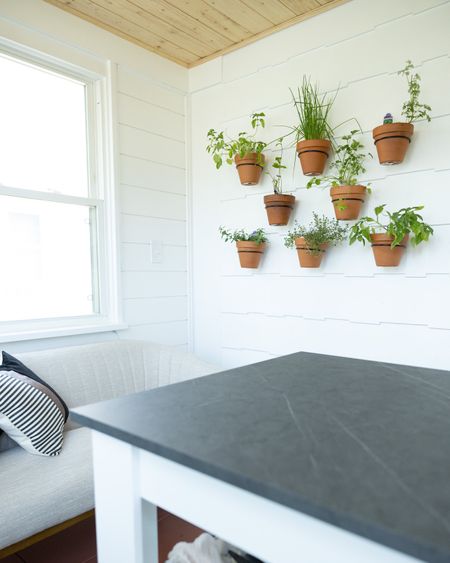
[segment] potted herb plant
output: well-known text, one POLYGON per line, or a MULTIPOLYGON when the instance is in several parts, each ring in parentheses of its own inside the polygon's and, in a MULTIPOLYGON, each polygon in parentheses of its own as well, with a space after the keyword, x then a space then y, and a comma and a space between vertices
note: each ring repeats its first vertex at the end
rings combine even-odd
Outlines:
POLYGON ((424 222, 422 216, 416 212, 422 210, 424 206, 417 206, 404 208, 392 213, 385 211, 386 203, 375 208, 375 218, 363 217, 351 228, 349 240, 350 245, 357 241, 364 243, 371 243, 376 265, 386 267, 394 267, 399 265, 409 240, 414 247, 422 242, 427 241, 433 233, 432 227, 424 222), (388 221, 382 221, 382 214, 388 221))
POLYGON ((259 228, 249 234, 243 229, 232 231, 228 230, 221 226, 219 230, 221 237, 227 242, 235 242, 239 257, 241 268, 258 268, 261 258, 266 246, 267 238, 264 229, 259 228))
POLYGON ((313 85, 308 78, 304 77, 301 87, 297 89, 297 96, 291 89, 291 93, 298 118, 298 124, 294 130, 297 142, 296 149, 304 175, 315 176, 323 173, 331 148, 331 140, 334 132, 329 124, 329 115, 334 99, 330 98, 326 94, 320 95, 318 85, 313 85))
POLYGON ((392 165, 402 163, 414 132, 414 127, 413 122, 417 121, 421 119, 431 120, 429 113, 431 109, 430 105, 419 103, 420 89, 420 75, 413 72, 414 66, 412 62, 408 60, 403 69, 398 72, 398 75, 405 76, 408 87, 409 99, 403 103, 401 115, 406 118, 406 122, 394 122, 391 113, 386 114, 383 124, 373 129, 373 138, 377 151, 380 164, 385 165, 392 165))
POLYGON ((316 186, 329 186, 331 199, 334 207, 336 219, 341 220, 353 220, 358 218, 363 203, 366 197, 366 192, 371 189, 367 186, 359 184, 358 177, 366 171, 364 164, 365 159, 371 155, 363 151, 364 146, 360 141, 354 138, 359 130, 352 130, 349 134, 342 137, 342 141, 335 150, 336 157, 331 166, 333 173, 327 176, 321 177, 314 177, 307 183, 307 189, 316 186))
POLYGON ((319 216, 313 212, 313 220, 308 226, 304 226, 296 222, 294 229, 288 233, 284 240, 285 246, 289 248, 296 247, 300 266, 304 268, 318 268, 328 247, 336 245, 344 240, 348 231, 348 227, 340 224, 337 220, 328 218, 324 216, 319 216))
POLYGON ((286 169, 286 166, 282 162, 282 150, 281 143, 278 143, 280 147, 281 152, 280 156, 275 157, 272 167, 277 172, 273 175, 270 171, 266 172, 271 178, 274 193, 269 195, 264 196, 264 203, 268 218, 269 224, 279 226, 288 224, 292 209, 294 208, 295 200, 295 196, 286 194, 283 194, 281 169, 286 169))
POLYGON ((208 143, 206 150, 212 157, 217 169, 220 169, 224 162, 231 165, 234 160, 239 176, 242 185, 255 185, 259 182, 265 162, 265 158, 262 152, 266 147, 267 143, 255 139, 259 128, 265 128, 265 113, 254 113, 251 117, 251 125, 254 133, 240 132, 236 139, 226 139, 224 131, 218 132, 211 128, 207 133, 208 143))

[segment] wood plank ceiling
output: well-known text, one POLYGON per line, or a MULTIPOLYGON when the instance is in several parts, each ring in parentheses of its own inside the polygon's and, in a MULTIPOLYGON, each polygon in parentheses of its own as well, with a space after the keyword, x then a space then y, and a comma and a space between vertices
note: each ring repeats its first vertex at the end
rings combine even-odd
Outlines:
POLYGON ((54 5, 162 56, 186 67, 192 67, 218 56, 236 49, 279 30, 341 4, 348 0, 45 0, 54 5))

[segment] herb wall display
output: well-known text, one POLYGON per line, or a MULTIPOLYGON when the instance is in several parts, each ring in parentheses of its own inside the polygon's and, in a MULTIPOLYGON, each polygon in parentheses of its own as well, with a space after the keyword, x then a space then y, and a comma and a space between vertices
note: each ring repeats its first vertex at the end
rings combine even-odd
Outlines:
MULTIPOLYGON (((284 144, 291 138, 290 148, 296 147, 304 175, 313 175, 305 188, 324 187, 330 188, 330 195, 336 219, 330 219, 313 211, 313 222, 305 226, 296 220, 294 228, 284 237, 285 247, 296 247, 301 268, 319 268, 328 247, 344 242, 349 229, 338 221, 357 221, 350 229, 349 245, 359 242, 371 244, 377 266, 388 267, 398 266, 408 244, 414 246, 428 240, 433 233, 432 227, 425 222, 419 212, 424 206, 405 207, 390 213, 384 204, 375 208, 373 217, 365 216, 358 220, 367 195, 371 193, 370 183, 361 183, 361 177, 366 171, 366 161, 373 156, 366 151, 361 140, 362 130, 355 129, 336 140, 330 119, 335 98, 326 93, 321 94, 318 86, 305 76, 301 85, 296 92, 290 90, 298 120, 295 126, 288 125, 289 133, 268 142, 257 139, 260 129, 265 128, 265 114, 261 112, 251 114, 252 133, 240 132, 236 138, 226 138, 224 131, 208 130, 208 149, 218 170, 225 163, 236 164, 242 184, 247 186, 259 183, 266 160, 263 151, 271 155, 272 165, 265 173, 271 178, 273 193, 263 196, 269 226, 284 226, 288 224, 296 202, 295 195, 283 193, 283 172, 287 169, 283 157, 284 144), (333 150, 335 154, 328 174, 323 175, 329 154, 333 150)), ((386 114, 383 124, 372 131, 380 164, 397 164, 402 162, 414 131, 413 121, 430 120, 430 106, 420 101, 420 77, 409 60, 398 74, 406 79, 409 98, 404 102, 401 113, 407 121, 394 123, 391 114, 386 114)), ((225 241, 236 243, 241 266, 245 268, 257 268, 266 247, 267 236, 262 227, 248 234, 244 229, 230 231, 220 226, 220 234, 225 241)))

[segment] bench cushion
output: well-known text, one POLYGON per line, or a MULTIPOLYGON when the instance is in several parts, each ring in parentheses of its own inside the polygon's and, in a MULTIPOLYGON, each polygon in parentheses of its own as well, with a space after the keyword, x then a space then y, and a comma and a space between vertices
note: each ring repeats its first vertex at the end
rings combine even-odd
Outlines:
MULTIPOLYGON (((148 342, 123 340, 21 354, 17 357, 56 390, 64 399, 70 408, 110 399, 131 393, 142 391, 215 372, 217 368, 199 360, 194 356, 171 347, 158 345, 148 342)), ((73 428, 74 424, 69 418, 65 430, 73 428)))
POLYGON ((6 547, 41 531, 88 511, 94 507, 91 444, 90 429, 81 428, 65 433, 64 446, 60 455, 55 457, 32 456, 21 448, 14 448, 2 453, 0 461, 0 509, 2 516, 0 530, 0 549, 6 547))

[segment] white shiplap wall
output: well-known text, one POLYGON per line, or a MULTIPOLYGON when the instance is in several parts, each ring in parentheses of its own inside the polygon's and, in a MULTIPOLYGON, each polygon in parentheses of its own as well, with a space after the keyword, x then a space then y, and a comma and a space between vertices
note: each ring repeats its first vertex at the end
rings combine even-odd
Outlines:
POLYGON ((120 155, 119 159, 120 177, 120 208, 122 219, 121 241, 123 296, 125 318, 130 327, 125 337, 146 339, 169 344, 187 345, 186 206, 185 157, 185 94, 156 84, 120 65, 118 72, 118 110, 120 155), (162 244, 162 263, 152 263, 152 242, 162 244))
MULTIPOLYGON (((192 223, 193 277, 193 330, 195 351, 204 358, 227 365, 238 365, 300 350, 450 369, 450 96, 450 2, 439 0, 352 0, 346 4, 190 71, 192 223), (216 171, 205 150, 207 130, 212 127, 235 133, 248 127, 248 116, 254 111, 266 111, 268 122, 265 139, 273 139, 283 131, 278 125, 296 123, 288 88, 297 86, 305 73, 320 82, 322 90, 334 90, 340 85, 332 116, 335 125, 355 115, 364 131, 363 142, 375 154, 370 132, 388 110, 400 119, 401 104, 406 97, 405 83, 395 74, 407 58, 414 60, 422 77, 423 99, 433 107, 432 123, 417 122, 413 142, 403 166, 381 167, 376 157, 369 163, 363 180, 373 182, 373 193, 365 205, 364 212, 385 201, 392 210, 408 205, 425 204, 424 217, 435 227, 435 238, 417 249, 409 248, 399 269, 376 269, 370 248, 342 246, 329 252, 321 270, 299 269, 295 252, 284 248, 282 240, 286 227, 268 227, 262 197, 272 189, 267 177, 259 187, 242 187, 233 168, 216 171), (255 272, 240 269, 234 248, 218 239, 217 227, 222 224, 232 227, 267 227, 271 240, 262 267, 255 272)), ((298 203, 292 220, 309 221, 314 210, 334 216, 327 190, 305 190, 306 179, 297 166, 285 173, 285 191, 296 194, 298 203)), ((286 156, 291 166, 296 158, 292 149, 286 156)), ((339 130, 343 135, 350 125, 339 130)))
POLYGON ((112 66, 116 77, 114 88, 116 107, 118 193, 120 224, 121 278, 124 319, 130 328, 119 332, 1 344, 11 352, 76 344, 114 338, 141 338, 169 344, 184 346, 187 342, 186 206, 185 153, 185 102, 187 87, 187 70, 39 0, 3 0, 0 4, 0 36, 49 54, 63 60, 101 72, 109 62, 112 66), (151 241, 162 243, 162 262, 154 265, 151 260, 151 241))

